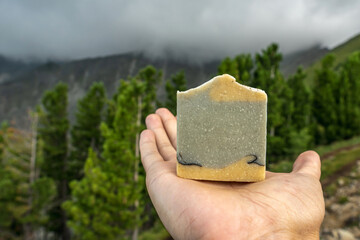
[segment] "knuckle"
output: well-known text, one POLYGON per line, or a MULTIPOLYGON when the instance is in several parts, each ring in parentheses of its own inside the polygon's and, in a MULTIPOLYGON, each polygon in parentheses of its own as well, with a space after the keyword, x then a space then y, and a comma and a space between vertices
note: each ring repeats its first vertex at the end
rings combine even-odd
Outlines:
POLYGON ((156 121, 160 120, 159 119, 159 116, 156 114, 151 114, 147 116, 145 121, 147 122, 145 123, 150 123, 156 121))
POLYGON ((168 112, 169 111, 165 108, 160 108, 156 110, 156 113, 159 114, 164 114, 168 112))

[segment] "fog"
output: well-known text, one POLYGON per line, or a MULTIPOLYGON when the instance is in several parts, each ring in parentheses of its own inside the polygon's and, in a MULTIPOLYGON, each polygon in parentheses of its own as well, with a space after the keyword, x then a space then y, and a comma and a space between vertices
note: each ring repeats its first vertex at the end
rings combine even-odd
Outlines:
POLYGON ((270 1, 264 0, 240 1, 236 0, 220 1, 209 0, 185 1, 176 0, 172 1, 160 0, 149 1, 91 0, 65 0, 59 1, 37 0, 0 0, 0 54, 12 57, 26 59, 30 58, 43 59, 75 59, 108 55, 133 51, 142 52, 152 57, 161 57, 168 56, 199 61, 216 59, 241 53, 255 53, 273 42, 279 43, 281 52, 288 53, 318 44, 331 48, 360 32, 360 1, 310 0, 274 0, 270 1))

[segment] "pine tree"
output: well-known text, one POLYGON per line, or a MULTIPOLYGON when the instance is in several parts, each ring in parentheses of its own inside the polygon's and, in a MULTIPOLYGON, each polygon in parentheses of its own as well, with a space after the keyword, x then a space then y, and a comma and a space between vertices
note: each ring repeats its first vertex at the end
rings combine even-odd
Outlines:
POLYGON ((166 102, 165 103, 165 107, 168 109, 176 116, 177 110, 176 112, 177 106, 177 91, 184 91, 187 89, 186 85, 186 81, 184 73, 184 71, 180 71, 171 77, 171 78, 172 79, 167 81, 165 87, 167 98, 166 102))
POLYGON ((241 84, 250 85, 252 80, 251 77, 251 72, 254 66, 252 58, 250 54, 241 54, 235 57, 235 61, 237 66, 238 78, 238 80, 241 84))
POLYGON ((263 50, 261 54, 256 54, 256 68, 254 73, 254 77, 252 82, 252 86, 264 90, 268 96, 268 117, 267 128, 268 132, 267 143, 267 157, 272 161, 276 161, 284 154, 284 150, 287 148, 286 137, 279 131, 283 126, 289 113, 289 112, 284 112, 284 109, 287 111, 292 108, 286 109, 286 98, 283 97, 290 93, 286 92, 289 90, 279 69, 280 61, 282 60, 282 56, 278 51, 278 44, 271 44, 267 49, 263 50))
POLYGON ((299 67, 294 75, 290 77, 288 81, 289 87, 293 90, 294 94, 293 93, 294 110, 291 117, 292 125, 294 125, 295 129, 299 130, 309 125, 311 109, 310 91, 305 85, 304 81, 306 77, 305 73, 301 67, 299 67))
POLYGON ((64 203, 63 207, 71 217, 68 223, 79 239, 127 239, 131 238, 136 239, 139 233, 139 228, 144 221, 144 178, 139 163, 139 148, 138 143, 140 131, 144 128, 145 113, 153 112, 155 107, 156 93, 155 94, 156 84, 160 79, 161 73, 151 66, 141 70, 137 76, 126 81, 121 81, 118 91, 113 99, 116 99, 111 112, 112 116, 107 119, 107 123, 103 123, 101 128, 104 139, 103 151, 101 155, 101 162, 91 149, 85 167, 85 175, 83 179, 71 182, 72 199, 64 203))
POLYGON ((156 107, 156 88, 162 77, 162 72, 157 70, 157 69, 150 65, 146 67, 142 69, 141 69, 135 78, 139 81, 144 85, 144 91, 141 96, 138 97, 140 101, 139 105, 141 105, 141 123, 144 123, 145 119, 148 114, 153 113, 156 107))
POLYGON ((57 196, 53 202, 53 206, 49 211, 50 222, 49 220, 48 230, 55 233, 63 239, 69 239, 69 232, 66 226, 66 217, 65 213, 61 208, 61 203, 66 200, 68 194, 67 187, 68 182, 67 175, 68 145, 68 137, 69 123, 67 115, 67 108, 68 102, 67 95, 68 87, 63 83, 59 83, 54 89, 45 93, 42 99, 42 105, 43 107, 40 119, 39 136, 43 142, 43 154, 44 162, 41 171, 42 176, 50 178, 55 182, 57 190, 57 196))
POLYGON ((253 68, 253 61, 250 54, 239 54, 241 55, 237 55, 234 59, 229 58, 231 57, 226 57, 220 64, 218 68, 218 74, 229 74, 233 76, 237 81, 238 82, 242 84, 249 85, 251 84, 251 72, 253 68))
POLYGON ((351 125, 352 126, 353 132, 352 131, 353 136, 358 135, 360 134, 360 80, 360 51, 358 51, 351 54, 344 67, 349 73, 349 77, 350 85, 352 90, 350 93, 350 100, 353 104, 354 107, 353 112, 354 113, 353 117, 353 121, 351 125))
POLYGON ((355 52, 346 60, 342 67, 340 71, 338 85, 336 88, 335 94, 338 106, 337 110, 339 134, 343 138, 349 138, 354 136, 360 133, 360 67, 360 52, 355 52))
POLYGON ((310 147, 311 142, 310 127, 309 129, 311 109, 310 91, 305 85, 304 81, 306 77, 306 75, 301 67, 299 67, 296 73, 288 79, 287 83, 292 92, 292 99, 285 100, 291 104, 287 103, 286 105, 292 105, 292 110, 290 115, 288 116, 287 121, 286 128, 288 128, 287 141, 289 146, 287 151, 290 157, 294 157, 303 151, 304 151, 310 147))
POLYGON ((103 140, 101 136, 100 127, 101 122, 104 115, 104 105, 106 100, 105 95, 105 89, 103 83, 94 83, 86 95, 82 99, 78 101, 76 116, 76 121, 71 131, 71 136, 72 148, 70 160, 68 162, 68 173, 69 179, 80 179, 83 175, 84 164, 87 158, 88 152, 90 147, 100 156, 103 140))
POLYGON ((276 135, 281 138, 283 146, 282 153, 283 157, 296 157, 300 152, 295 152, 295 148, 292 144, 292 138, 297 135, 294 133, 295 129, 293 125, 292 117, 295 109, 294 97, 295 93, 292 88, 290 88, 287 81, 283 80, 282 87, 282 91, 280 92, 278 97, 281 102, 282 107, 281 108, 281 114, 283 121, 281 125, 276 128, 276 135))
POLYGON ((334 92, 334 96, 336 101, 336 106, 337 118, 338 122, 337 131, 340 137, 345 139, 351 137, 352 133, 355 129, 350 128, 353 127, 357 128, 352 124, 354 116, 355 110, 351 97, 351 91, 352 91, 348 72, 343 68, 340 73, 338 82, 334 92))
POLYGON ((220 64, 218 68, 218 73, 219 75, 224 74, 228 74, 232 76, 238 81, 239 81, 239 74, 238 69, 237 62, 228 57, 226 57, 220 64))
POLYGON ((14 225, 18 225, 14 219, 12 211, 14 203, 16 196, 16 186, 9 171, 7 171, 6 166, 5 157, 6 147, 5 149, 7 135, 9 134, 9 127, 6 123, 2 123, 0 133, 0 177, 1 175, 0 182, 0 189, 3 189, 0 192, 0 239, 15 239, 16 237, 13 232, 11 226, 14 225))
POLYGON ((117 100, 117 107, 113 124, 110 126, 103 124, 101 129, 105 140, 103 150, 102 157, 105 161, 99 161, 93 150, 90 151, 89 156, 86 162, 84 178, 79 181, 75 181, 71 183, 72 194, 72 200, 66 202, 63 206, 69 213, 72 220, 69 221, 69 226, 73 229, 76 236, 80 239, 125 239, 129 238, 129 232, 139 224, 136 220, 142 209, 139 206, 135 208, 135 201, 139 199, 142 186, 137 184, 134 180, 135 170, 135 146, 136 134, 139 130, 137 124, 136 125, 139 105, 138 100, 139 93, 145 89, 144 85, 140 85, 134 78, 129 82, 122 81, 119 88, 119 92, 117 100))
POLYGON ((17 237, 31 240, 36 239, 36 234, 40 227, 44 226, 47 221, 47 216, 43 213, 49 206, 51 200, 55 194, 55 185, 51 179, 45 177, 39 177, 38 170, 41 163, 39 156, 36 150, 36 114, 33 121, 33 127, 31 133, 12 128, 9 128, 4 132, 3 137, 4 148, 3 149, 3 158, 4 162, 3 166, 0 170, 1 174, 0 185, 3 190, 0 194, 0 207, 2 210, 0 214, 0 237, 6 239, 14 239, 17 237))
POLYGON ((321 69, 316 72, 315 87, 314 85, 313 95, 314 95, 312 107, 312 114, 314 117, 316 123, 315 134, 315 144, 326 144, 339 139, 338 130, 338 117, 337 110, 336 89, 338 85, 338 76, 333 69, 335 59, 334 55, 327 55, 322 61, 321 69))
MULTIPOLYGON (((145 127, 145 118, 151 113, 155 111, 157 99, 156 94, 156 86, 160 83, 162 76, 162 71, 158 71, 152 66, 148 66, 141 70, 136 78, 138 83, 140 81, 144 89, 138 96, 138 108, 136 124, 138 130, 135 136, 135 160, 134 179, 135 185, 143 189, 141 194, 139 198, 135 201, 135 209, 140 207, 141 202, 146 202, 147 209, 153 209, 152 204, 150 200, 146 190, 144 189, 145 184, 144 180, 145 172, 143 168, 140 164, 140 150, 139 145, 140 133, 145 127)), ((132 239, 135 240, 138 238, 139 230, 139 225, 136 225, 132 235, 132 239)), ((145 218, 149 216, 148 212, 144 212, 136 215, 137 221, 139 223, 141 218, 145 218)))

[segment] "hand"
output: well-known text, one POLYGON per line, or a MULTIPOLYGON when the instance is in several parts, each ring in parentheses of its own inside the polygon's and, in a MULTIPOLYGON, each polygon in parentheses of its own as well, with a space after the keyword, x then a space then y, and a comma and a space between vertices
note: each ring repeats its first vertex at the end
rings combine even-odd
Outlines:
POLYGON ((158 109, 155 114, 149 115, 146 120, 147 129, 142 132, 140 140, 141 159, 146 172, 146 183, 149 194, 158 214, 164 225, 174 239, 319 239, 319 229, 324 216, 324 200, 321 185, 319 181, 320 175, 320 160, 318 154, 312 151, 303 152, 293 164, 293 171, 289 173, 277 173, 267 172, 265 181, 254 183, 246 183, 198 181, 180 178, 176 174, 176 118, 166 109, 158 109))

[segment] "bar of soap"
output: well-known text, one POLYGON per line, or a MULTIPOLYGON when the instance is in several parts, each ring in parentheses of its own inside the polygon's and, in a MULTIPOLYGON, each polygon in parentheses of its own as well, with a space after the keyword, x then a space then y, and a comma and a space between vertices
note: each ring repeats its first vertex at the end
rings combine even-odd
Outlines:
POLYGON ((177 175, 184 178, 203 180, 223 181, 254 182, 264 180, 265 176, 267 101, 267 96, 264 91, 239 84, 232 76, 226 74, 216 77, 196 88, 181 92, 177 92, 177 175))

